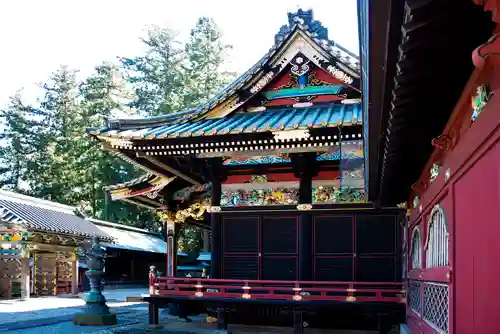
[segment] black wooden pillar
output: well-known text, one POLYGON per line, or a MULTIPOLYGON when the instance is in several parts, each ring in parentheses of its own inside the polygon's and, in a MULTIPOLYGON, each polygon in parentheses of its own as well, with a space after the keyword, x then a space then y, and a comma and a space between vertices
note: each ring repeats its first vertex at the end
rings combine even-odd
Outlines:
MULTIPOLYGON (((211 241, 211 269, 210 278, 222 278, 222 258, 223 254, 222 247, 222 226, 220 213, 212 212, 210 214, 211 234, 212 232, 211 241)), ((211 181, 211 187, 212 191, 211 204, 212 207, 219 207, 221 198, 221 184, 226 178, 223 162, 221 158, 211 158, 207 160, 209 177, 211 181)))
MULTIPOLYGON (((313 241, 312 234, 313 228, 312 215, 310 211, 302 211, 299 216, 299 231, 298 235, 299 241, 299 270, 298 279, 301 281, 308 281, 313 279, 313 241)), ((295 176, 300 179, 299 198, 299 204, 311 204, 312 200, 312 178, 317 174, 318 170, 316 160, 316 153, 300 153, 292 155, 292 162, 295 176)))

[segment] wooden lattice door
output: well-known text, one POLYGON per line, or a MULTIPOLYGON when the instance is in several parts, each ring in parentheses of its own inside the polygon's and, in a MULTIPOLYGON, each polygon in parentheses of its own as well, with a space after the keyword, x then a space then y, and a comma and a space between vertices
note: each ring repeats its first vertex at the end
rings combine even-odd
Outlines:
POLYGON ((57 294, 64 294, 71 293, 72 277, 72 270, 71 253, 61 252, 57 254, 56 261, 57 269, 56 273, 57 281, 57 294))
POLYGON ((35 295, 40 296, 47 296, 56 294, 57 271, 56 254, 54 253, 35 253, 34 260, 34 290, 35 295))
POLYGON ((0 299, 12 298, 12 281, 20 279, 21 275, 21 265, 22 267, 21 259, 13 257, 5 256, 0 256, 0 299))

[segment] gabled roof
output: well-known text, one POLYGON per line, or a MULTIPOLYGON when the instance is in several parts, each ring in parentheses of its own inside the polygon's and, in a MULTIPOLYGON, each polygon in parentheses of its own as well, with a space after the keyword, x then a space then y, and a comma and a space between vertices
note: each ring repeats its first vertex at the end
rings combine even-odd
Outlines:
POLYGON ((104 243, 103 246, 111 248, 115 248, 165 254, 166 252, 166 245, 160 233, 156 233, 133 227, 89 218, 88 220, 94 224, 100 230, 105 233, 113 236, 114 238, 113 242, 104 243))
POLYGON ((0 217, 1 221, 28 229, 34 231, 43 231, 89 238, 96 236, 104 240, 112 240, 113 237, 99 229, 93 224, 87 220, 77 215, 74 207, 19 194, 12 192, 0 190, 0 217))
MULTIPOLYGON (((287 66, 299 52, 305 55, 311 63, 350 85, 359 91, 359 57, 328 38, 328 30, 318 21, 314 20, 312 10, 305 11, 300 9, 295 13, 288 13, 288 24, 282 26, 275 36, 275 43, 271 48, 256 64, 208 101, 197 108, 189 111, 153 117, 137 119, 113 119, 108 121, 105 127, 88 129, 89 133, 105 139, 107 137, 138 139, 146 139, 150 136, 156 136, 158 131, 177 133, 186 131, 187 126, 193 129, 188 133, 206 132, 205 126, 216 123, 218 118, 223 118, 235 111, 253 96, 257 94, 287 66), (195 122, 205 119, 204 123, 195 122)), ((242 117, 236 117, 238 121, 244 122, 242 117)), ((254 114, 248 116, 258 116, 254 114)))

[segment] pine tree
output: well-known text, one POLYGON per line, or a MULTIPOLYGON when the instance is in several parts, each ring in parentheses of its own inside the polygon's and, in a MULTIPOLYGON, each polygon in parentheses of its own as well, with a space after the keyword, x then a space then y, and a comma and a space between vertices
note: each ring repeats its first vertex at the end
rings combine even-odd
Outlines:
POLYGON ((44 150, 47 143, 44 134, 43 113, 42 111, 24 103, 20 91, 17 94, 10 98, 10 102, 6 109, 0 111, 0 117, 2 125, 2 131, 0 134, 0 187, 6 189, 14 191, 23 192, 25 188, 23 184, 27 179, 26 173, 28 167, 28 163, 38 151, 44 150))
MULTIPOLYGON (((94 217, 141 228, 146 228, 152 230, 158 230, 158 222, 153 219, 153 213, 149 211, 122 201, 107 201, 103 187, 109 185, 128 181, 144 173, 138 170, 132 165, 101 149, 99 142, 88 136, 84 136, 85 148, 80 161, 81 166, 86 169, 86 182, 82 190, 87 200, 87 212, 94 217)), ((134 112, 122 104, 134 97, 122 81, 120 70, 116 65, 105 63, 95 68, 95 72, 80 85, 81 109, 84 116, 84 123, 81 129, 102 125, 103 118, 116 117, 121 114, 134 112)))
POLYGON ((136 97, 135 101, 131 103, 132 107, 147 115, 156 115, 170 113, 182 110, 183 106, 182 104, 183 74, 182 65, 184 57, 182 45, 177 39, 177 34, 171 30, 157 26, 153 26, 149 28, 146 38, 141 39, 145 45, 147 50, 145 55, 132 58, 121 57, 120 61, 127 76, 128 82, 132 84, 134 88, 136 97))
POLYGON ((82 183, 81 176, 82 172, 74 168, 74 158, 72 154, 78 139, 75 135, 78 127, 81 123, 77 96, 77 84, 74 72, 62 66, 58 71, 54 72, 46 83, 41 86, 46 91, 39 108, 43 111, 42 122, 44 126, 39 135, 46 142, 41 149, 34 153, 28 164, 26 174, 30 192, 34 196, 69 204, 73 203, 78 195, 78 189, 76 185, 82 183))
POLYGON ((227 52, 232 46, 223 44, 221 38, 221 34, 215 22, 211 18, 203 17, 198 19, 196 25, 191 31, 189 42, 185 46, 186 58, 185 77, 184 104, 185 108, 193 108, 198 106, 220 91, 223 87, 229 83, 235 75, 222 69, 227 52))

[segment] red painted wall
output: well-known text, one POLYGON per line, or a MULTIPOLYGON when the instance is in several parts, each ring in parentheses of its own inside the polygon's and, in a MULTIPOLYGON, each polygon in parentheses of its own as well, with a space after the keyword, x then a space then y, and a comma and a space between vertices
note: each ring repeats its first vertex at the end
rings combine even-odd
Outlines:
MULTIPOLYGON (((495 320, 500 309, 500 267, 497 263, 500 256, 500 84, 500 57, 493 56, 488 59, 485 67, 474 71, 443 134, 449 135, 452 139, 449 150, 436 149, 429 160, 417 187, 421 204, 411 211, 407 240, 411 240, 412 227, 420 224, 425 245, 430 210, 438 203, 443 207, 448 224, 449 242, 449 267, 413 270, 408 273, 411 280, 423 282, 430 281, 449 282, 449 333, 465 334, 500 333, 500 322, 495 320), (472 109, 470 103, 470 98, 479 84, 489 84, 494 94, 492 98, 475 122, 471 122, 472 109), (441 167, 439 176, 433 183, 429 182, 429 170, 433 163, 439 163, 441 167), (446 181, 445 174, 450 169, 450 178, 446 181)), ((433 333, 437 332, 420 315, 413 312, 408 307, 408 324, 414 333, 433 333)), ((414 191, 408 203, 412 203, 417 191, 414 191)), ((423 255, 425 262, 425 249, 423 255)))

